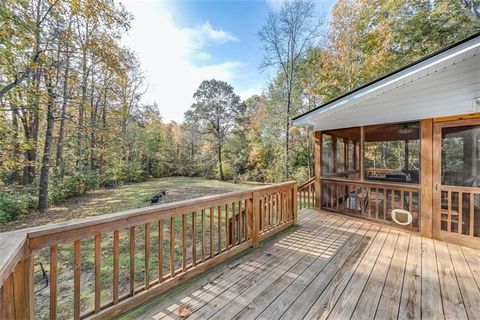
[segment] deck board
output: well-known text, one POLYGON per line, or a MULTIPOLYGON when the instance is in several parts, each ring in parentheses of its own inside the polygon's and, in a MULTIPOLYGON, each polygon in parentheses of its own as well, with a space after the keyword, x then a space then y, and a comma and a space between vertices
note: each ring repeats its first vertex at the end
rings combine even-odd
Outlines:
POLYGON ((299 214, 298 227, 292 228, 262 243, 260 247, 213 268, 208 272, 140 306, 120 318, 127 319, 180 319, 178 312, 180 307, 189 309, 190 319, 389 319, 480 318, 480 251, 425 238, 360 220, 329 213, 303 209, 299 214))

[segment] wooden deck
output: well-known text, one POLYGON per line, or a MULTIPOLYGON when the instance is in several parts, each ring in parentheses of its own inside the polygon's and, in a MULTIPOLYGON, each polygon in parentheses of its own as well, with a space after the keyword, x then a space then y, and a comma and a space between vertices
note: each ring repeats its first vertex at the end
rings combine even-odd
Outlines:
POLYGON ((329 213, 303 209, 299 214, 298 225, 261 244, 259 248, 250 250, 238 258, 213 268, 207 273, 135 309, 121 318, 128 319, 178 319, 180 314, 189 315, 188 319, 348 319, 411 319, 480 319, 480 251, 422 237, 366 222, 329 213))

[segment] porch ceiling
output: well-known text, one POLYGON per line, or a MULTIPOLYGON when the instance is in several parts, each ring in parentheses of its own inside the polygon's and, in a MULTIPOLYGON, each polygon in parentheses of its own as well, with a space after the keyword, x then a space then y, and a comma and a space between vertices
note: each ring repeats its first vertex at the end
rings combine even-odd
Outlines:
POLYGON ((342 97, 294 119, 294 125, 301 126, 312 126, 315 131, 336 129, 367 125, 411 121, 423 119, 480 112, 480 57, 480 34, 471 39, 430 57, 422 61, 350 93, 342 97))

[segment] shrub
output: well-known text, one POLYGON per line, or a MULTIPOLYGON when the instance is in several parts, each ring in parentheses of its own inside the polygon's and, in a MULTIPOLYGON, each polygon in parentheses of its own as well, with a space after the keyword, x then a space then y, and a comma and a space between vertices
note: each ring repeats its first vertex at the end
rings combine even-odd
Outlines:
POLYGON ((29 188, 14 187, 11 187, 0 190, 0 223, 5 223, 14 220, 23 215, 25 215, 35 210, 37 205, 37 198, 33 194, 29 188))
MULTIPOLYGON (((232 180, 234 177, 234 170, 232 166, 231 165, 227 163, 223 163, 222 167, 224 176, 225 181, 226 180, 232 180)), ((219 179, 220 177, 219 171, 217 175, 219 179)))
POLYGON ((120 182, 138 182, 146 180, 148 178, 148 174, 144 172, 140 163, 134 162, 130 162, 122 166, 119 173, 119 178, 120 182))
POLYGON ((88 191, 99 187, 99 178, 97 174, 91 171, 77 171, 68 176, 66 176, 62 179, 57 177, 54 177, 51 182, 49 192, 49 204, 56 204, 69 198, 82 195, 88 191))

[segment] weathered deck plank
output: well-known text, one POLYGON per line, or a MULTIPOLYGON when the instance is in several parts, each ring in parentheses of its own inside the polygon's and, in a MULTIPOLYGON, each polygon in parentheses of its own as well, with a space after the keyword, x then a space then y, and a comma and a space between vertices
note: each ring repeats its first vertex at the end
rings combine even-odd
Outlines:
POLYGON ((478 251, 425 238, 338 215, 310 210, 304 210, 299 213, 298 227, 289 230, 241 256, 216 267, 209 272, 153 300, 122 316, 125 319, 180 319, 179 310, 182 309, 189 319, 360 319, 381 319, 480 318, 480 255, 478 251))
POLYGON ((377 309, 375 316, 376 319, 381 319, 385 320, 390 319, 397 319, 402 291, 404 277, 405 273, 407 256, 410 239, 410 234, 402 233, 399 237, 388 273, 377 309))

